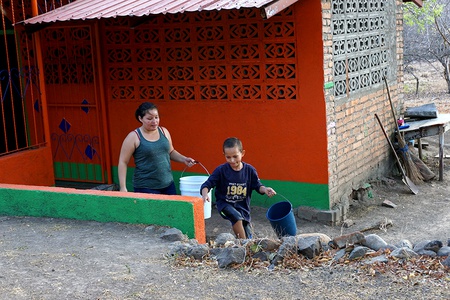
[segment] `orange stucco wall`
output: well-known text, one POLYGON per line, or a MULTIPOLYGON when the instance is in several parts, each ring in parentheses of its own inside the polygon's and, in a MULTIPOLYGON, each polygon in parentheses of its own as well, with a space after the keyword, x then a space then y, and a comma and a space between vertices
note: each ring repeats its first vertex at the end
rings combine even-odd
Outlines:
MULTIPOLYGON (((245 161, 254 165, 263 179, 293 181, 323 184, 328 184, 326 115, 324 95, 322 25, 321 6, 320 1, 300 1, 294 5, 297 33, 298 99, 293 101, 263 101, 259 102, 231 101, 166 101, 154 102, 158 105, 161 119, 161 125, 169 129, 176 149, 183 154, 190 156, 201 162, 211 171, 218 165, 224 162, 222 151, 223 140, 230 136, 236 136, 242 139, 246 152, 245 161)), ((140 125, 134 118, 134 112, 140 101, 115 101, 108 102, 109 129, 112 151, 112 164, 116 165, 123 139, 129 132, 140 125)), ((184 166, 179 164, 173 164, 174 170, 182 170, 184 166)))
POLYGON ((43 147, 41 148, 24 151, 0 157, 0 183, 19 184, 25 184, 46 186, 50 186, 54 185, 54 178, 51 151, 50 147, 43 147))
MULTIPOLYGON (((257 100, 219 101, 195 99, 197 101, 175 101, 167 100, 155 101, 160 111, 161 125, 167 127, 171 133, 175 148, 182 153, 198 160, 210 171, 223 162, 222 141, 229 136, 236 136, 242 139, 246 152, 245 161, 254 165, 262 179, 319 184, 328 184, 328 176, 326 114, 324 94, 322 24, 321 3, 313 0, 304 0, 292 5, 295 22, 295 47, 297 99, 293 100, 257 100)), ((43 148, 32 154, 23 153, 2 158, 1 182, 8 183, 47 185, 54 185, 52 154, 49 149, 43 148), (17 172, 18 166, 26 172, 17 172)), ((106 91, 106 125, 110 143, 104 151, 110 151, 110 164, 116 167, 122 142, 128 132, 141 125, 134 119, 134 111, 143 100, 110 100, 106 91)), ((102 59, 106 59, 108 53, 101 50, 104 46, 100 38, 99 46, 102 59)), ((183 170, 183 165, 174 163, 173 168, 177 171, 183 170)), ((275 22, 271 19, 264 21, 258 16, 256 22, 275 22)), ((109 70, 106 65, 103 70, 107 75, 109 70)), ((105 75, 104 81, 109 81, 109 76, 105 75)), ((112 82, 117 86, 121 83, 112 82)))

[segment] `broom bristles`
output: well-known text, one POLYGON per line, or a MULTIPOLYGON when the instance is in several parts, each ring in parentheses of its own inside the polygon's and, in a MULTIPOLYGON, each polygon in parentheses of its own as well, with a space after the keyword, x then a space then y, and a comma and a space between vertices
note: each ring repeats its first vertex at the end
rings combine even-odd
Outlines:
POLYGON ((408 149, 408 146, 401 135, 397 133, 397 140, 399 144, 401 155, 400 154, 400 159, 402 160, 404 168, 405 168, 406 175, 416 184, 422 183, 424 179, 422 174, 413 161, 411 157, 410 153, 408 149))

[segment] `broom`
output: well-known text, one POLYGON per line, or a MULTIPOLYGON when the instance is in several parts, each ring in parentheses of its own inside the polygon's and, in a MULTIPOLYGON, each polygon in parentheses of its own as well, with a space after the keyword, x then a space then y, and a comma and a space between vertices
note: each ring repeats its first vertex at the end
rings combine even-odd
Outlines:
POLYGON ((392 113, 394 118, 396 129, 396 136, 401 154, 400 157, 402 161, 408 177, 416 184, 423 182, 423 177, 421 172, 417 168, 416 164, 412 161, 411 155, 409 151, 408 146, 400 132, 396 117, 394 107, 391 98, 389 88, 386 77, 384 79, 386 85, 388 97, 390 104, 392 113))

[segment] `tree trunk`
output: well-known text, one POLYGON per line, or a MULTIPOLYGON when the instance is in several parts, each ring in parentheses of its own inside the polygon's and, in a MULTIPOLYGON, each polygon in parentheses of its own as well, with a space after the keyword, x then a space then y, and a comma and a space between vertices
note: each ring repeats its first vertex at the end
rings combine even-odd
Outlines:
POLYGON ((450 92, 450 57, 444 57, 441 61, 441 62, 444 67, 444 77, 447 83, 447 90, 449 94, 450 92))

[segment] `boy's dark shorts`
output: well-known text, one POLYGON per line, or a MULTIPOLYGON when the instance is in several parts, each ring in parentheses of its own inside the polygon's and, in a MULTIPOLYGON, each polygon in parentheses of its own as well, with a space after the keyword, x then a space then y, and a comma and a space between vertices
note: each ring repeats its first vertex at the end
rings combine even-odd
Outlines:
POLYGON ((227 205, 221 210, 220 214, 223 218, 229 220, 232 224, 233 225, 237 222, 241 220, 242 220, 243 226, 246 234, 246 238, 250 239, 251 237, 252 239, 252 231, 251 224, 247 221, 244 218, 241 213, 237 210, 231 205, 227 205))

